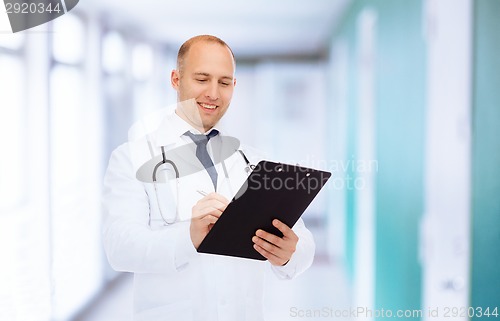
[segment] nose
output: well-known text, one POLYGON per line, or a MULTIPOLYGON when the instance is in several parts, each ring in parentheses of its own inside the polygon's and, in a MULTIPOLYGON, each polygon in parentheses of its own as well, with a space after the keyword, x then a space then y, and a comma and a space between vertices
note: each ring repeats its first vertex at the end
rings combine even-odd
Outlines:
POLYGON ((211 82, 209 85, 209 86, 206 91, 206 97, 211 100, 217 100, 219 97, 219 88, 217 82, 211 82))

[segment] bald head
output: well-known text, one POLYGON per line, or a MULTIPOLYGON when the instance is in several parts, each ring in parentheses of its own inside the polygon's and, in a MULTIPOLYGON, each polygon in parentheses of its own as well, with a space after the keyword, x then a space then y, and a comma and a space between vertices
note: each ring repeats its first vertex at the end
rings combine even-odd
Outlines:
POLYGON ((201 42, 214 43, 218 44, 227 48, 231 54, 233 61, 233 65, 235 65, 235 61, 234 54, 230 47, 221 39, 215 36, 209 35, 200 35, 191 38, 184 42, 180 48, 178 52, 177 59, 177 68, 181 74, 184 67, 185 59, 187 56, 191 47, 195 44, 201 42))

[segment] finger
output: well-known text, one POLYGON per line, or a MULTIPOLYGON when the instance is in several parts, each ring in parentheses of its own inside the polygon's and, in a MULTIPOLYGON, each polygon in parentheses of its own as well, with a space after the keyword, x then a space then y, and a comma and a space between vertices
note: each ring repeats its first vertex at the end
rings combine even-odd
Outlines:
POLYGON ((262 247, 256 244, 254 244, 254 249, 265 258, 273 265, 280 266, 285 264, 288 260, 278 257, 272 253, 268 251, 262 247))
POLYGON ((221 211, 225 210, 225 209, 227 206, 227 204, 221 202, 218 200, 212 199, 210 200, 200 201, 198 205, 201 211, 202 210, 205 208, 215 208, 220 210, 221 211))
POLYGON ((283 239, 275 235, 259 229, 258 231, 257 229, 256 236, 257 236, 262 239, 263 239, 268 242, 275 245, 276 246, 282 248, 284 244, 283 243, 283 239))
POLYGON ((223 212, 215 208, 207 208, 202 211, 194 212, 193 213, 193 218, 197 218, 202 219, 206 216, 210 215, 219 218, 221 215, 222 213, 223 212))
POLYGON ((201 217, 201 221, 203 221, 203 223, 207 225, 207 226, 212 225, 216 223, 218 219, 218 217, 213 215, 207 215, 202 218, 201 217))
POLYGON ((201 210, 198 208, 194 207, 192 213, 192 218, 201 218, 207 215, 213 215, 219 217, 222 213, 223 212, 215 208, 205 208, 202 210, 201 210))
POLYGON ((253 242, 261 248, 274 255, 278 257, 283 257, 283 258, 287 256, 287 251, 284 250, 279 247, 260 238, 261 237, 254 236, 252 239, 253 242))
POLYGON ((205 199, 208 200, 216 200, 226 205, 230 203, 229 202, 223 195, 213 192, 208 194, 201 200, 205 199))
POLYGON ((292 239, 298 239, 298 238, 294 231, 288 226, 279 220, 278 219, 274 219, 273 222, 272 222, 275 227, 283 233, 284 237, 292 239))
POLYGON ((202 221, 208 225, 212 224, 212 225, 216 223, 219 218, 219 217, 212 215, 208 215, 203 218, 202 217, 202 221))
POLYGON ((193 207, 192 213, 192 217, 197 217, 202 215, 211 214, 215 215, 220 216, 227 206, 220 203, 221 202, 215 201, 211 201, 209 202, 199 202, 194 206, 193 207))
POLYGON ((274 255, 273 255, 257 244, 254 244, 253 246, 256 251, 264 257, 269 260, 274 258, 274 255))

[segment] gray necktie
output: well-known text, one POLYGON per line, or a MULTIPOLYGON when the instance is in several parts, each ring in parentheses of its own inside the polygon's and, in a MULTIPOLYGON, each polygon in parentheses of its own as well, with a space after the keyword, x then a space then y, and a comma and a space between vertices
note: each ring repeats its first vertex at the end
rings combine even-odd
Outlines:
POLYGON ((213 129, 208 135, 198 134, 194 134, 189 131, 186 132, 185 135, 189 136, 197 146, 196 151, 196 155, 207 171, 211 178, 215 189, 217 185, 217 177, 218 175, 212 160, 209 155, 207 149, 207 144, 210 139, 211 138, 219 134, 219 130, 213 129))

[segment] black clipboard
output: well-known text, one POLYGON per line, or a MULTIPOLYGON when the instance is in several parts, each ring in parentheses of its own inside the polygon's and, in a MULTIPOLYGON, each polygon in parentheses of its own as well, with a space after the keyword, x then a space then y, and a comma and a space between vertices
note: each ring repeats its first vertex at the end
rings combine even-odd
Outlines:
POLYGON ((197 249, 198 252, 260 260, 267 260, 253 248, 252 238, 257 230, 261 229, 281 237, 282 233, 272 225, 272 220, 276 218, 291 227, 294 225, 330 177, 331 173, 324 171, 293 165, 277 163, 266 161, 260 161, 256 166, 233 199, 197 249))

